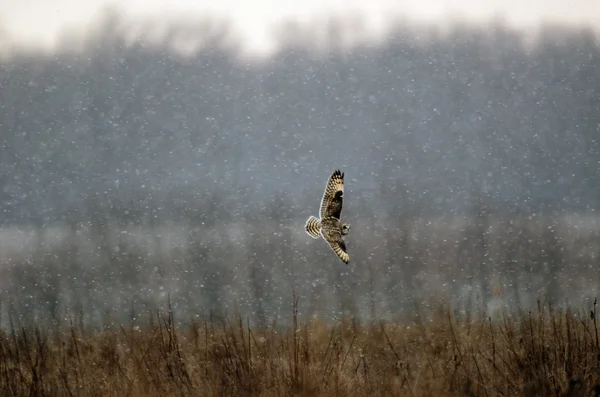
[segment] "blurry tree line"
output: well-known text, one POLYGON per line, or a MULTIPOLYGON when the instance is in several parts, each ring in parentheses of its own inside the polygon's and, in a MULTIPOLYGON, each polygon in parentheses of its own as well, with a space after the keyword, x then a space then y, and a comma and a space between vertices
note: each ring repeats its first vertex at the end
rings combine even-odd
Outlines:
MULTIPOLYGON (((60 53, 52 57, 22 56, 0 65, 0 123, 1 133, 0 182, 0 221, 4 224, 87 219, 86 207, 101 205, 127 219, 145 220, 158 206, 173 219, 203 218, 217 208, 198 210, 192 204, 220 207, 234 216, 249 205, 257 205, 279 191, 293 197, 307 194, 333 168, 343 167, 352 178, 354 192, 372 191, 379 206, 392 202, 376 190, 383 184, 396 194, 403 190, 403 205, 426 202, 433 212, 463 211, 471 191, 483 191, 498 209, 527 212, 599 209, 600 122, 599 49, 592 32, 548 26, 536 45, 526 45, 520 35, 498 24, 481 29, 458 27, 446 37, 399 28, 384 45, 321 54, 291 43, 287 50, 261 63, 240 60, 220 49, 218 37, 196 56, 185 58, 138 41, 127 46, 120 22, 111 17, 84 54, 60 53)), ((175 26, 169 37, 193 28, 175 26)))
POLYGON ((68 312, 95 324, 110 324, 111 319, 133 318, 135 322, 170 296, 184 317, 241 311, 262 324, 277 315, 286 316, 293 287, 301 297, 303 314, 325 317, 355 312, 361 319, 417 315, 441 299, 451 299, 465 316, 480 313, 493 298, 493 285, 502 285, 505 299, 520 307, 531 303, 532 296, 545 295, 558 302, 595 293, 598 285, 598 233, 593 215, 585 232, 566 221, 570 214, 594 214, 600 204, 600 89, 599 85, 600 51, 592 32, 547 28, 536 45, 528 48, 519 34, 498 25, 480 29, 458 27, 448 36, 419 40, 417 32, 399 28, 385 45, 319 55, 297 42, 269 61, 252 63, 236 59, 220 49, 219 38, 195 57, 185 58, 141 42, 127 46, 117 20, 107 19, 106 27, 83 54, 64 53, 51 57, 22 56, 0 65, 0 221, 7 232, 30 228, 33 238, 20 253, 4 255, 0 267, 0 322, 6 323, 8 313, 60 323, 68 312), (348 240, 353 265, 344 267, 323 242, 307 238, 302 229, 307 216, 316 214, 327 175, 340 166, 349 178, 343 215, 354 225, 348 240), (48 235, 56 232, 61 242, 50 245, 48 235))
POLYGON ((381 319, 408 320, 431 317, 443 303, 450 303, 459 317, 496 316, 501 307, 509 314, 530 309, 537 300, 549 301, 556 307, 589 304, 600 291, 600 217, 572 215, 510 215, 493 212, 483 196, 470 200, 468 213, 460 216, 433 216, 424 208, 399 209, 379 217, 361 197, 356 200, 360 210, 348 216, 355 226, 346 238, 351 258, 350 266, 344 265, 322 241, 310 238, 303 231, 304 220, 281 211, 281 198, 273 198, 264 209, 246 214, 234 221, 210 226, 190 222, 158 223, 148 226, 123 225, 121 220, 105 212, 96 212, 89 223, 32 227, 27 238, 18 228, 5 229, 3 236, 11 235, 30 241, 18 251, 4 252, 0 260, 0 323, 5 326, 11 321, 64 325, 72 321, 86 328, 112 327, 118 322, 145 325, 158 308, 164 308, 169 299, 181 320, 218 319, 239 314, 262 326, 271 323, 285 324, 289 319, 292 290, 300 297, 301 318, 331 321, 345 314, 365 323, 381 319))

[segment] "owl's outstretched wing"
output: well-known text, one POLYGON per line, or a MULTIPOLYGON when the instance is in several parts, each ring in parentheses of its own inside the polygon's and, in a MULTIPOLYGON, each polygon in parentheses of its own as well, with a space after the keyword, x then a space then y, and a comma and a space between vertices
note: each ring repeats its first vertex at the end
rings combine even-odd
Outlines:
POLYGON ((321 230, 322 235, 332 249, 336 254, 344 263, 349 264, 349 257, 346 246, 339 229, 330 228, 323 226, 321 230))
POLYGON ((344 185, 344 173, 341 173, 340 170, 335 170, 330 177, 327 183, 320 207, 320 215, 321 219, 331 216, 339 219, 341 214, 343 201, 344 185))

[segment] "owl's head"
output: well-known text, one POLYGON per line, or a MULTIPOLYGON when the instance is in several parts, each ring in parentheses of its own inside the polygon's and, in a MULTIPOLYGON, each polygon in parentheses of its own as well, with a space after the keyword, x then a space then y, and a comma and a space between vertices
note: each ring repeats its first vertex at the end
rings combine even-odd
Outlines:
POLYGON ((343 223, 342 226, 342 235, 347 235, 349 232, 351 228, 351 225, 347 223, 343 223))

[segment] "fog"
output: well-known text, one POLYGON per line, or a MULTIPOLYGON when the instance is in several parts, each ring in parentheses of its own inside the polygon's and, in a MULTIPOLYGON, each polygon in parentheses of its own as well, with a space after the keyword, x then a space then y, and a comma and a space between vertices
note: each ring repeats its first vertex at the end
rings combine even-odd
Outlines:
POLYGON ((257 0, 249 2, 234 0, 211 1, 165 0, 131 0, 125 1, 91 0, 84 2, 69 0, 44 1, 29 0, 17 2, 0 0, 0 56, 9 57, 24 51, 49 54, 70 50, 89 50, 88 39, 102 33, 106 9, 118 16, 123 36, 128 43, 142 40, 147 45, 158 45, 185 55, 196 54, 215 33, 221 34, 225 39, 227 49, 239 55, 262 58, 271 56, 285 48, 290 35, 288 26, 293 25, 302 31, 301 37, 309 47, 330 50, 341 47, 350 48, 366 43, 371 44, 389 41, 391 32, 399 26, 429 26, 445 33, 458 23, 481 27, 500 21, 508 28, 530 36, 536 36, 543 24, 551 24, 567 28, 590 28, 597 36, 600 23, 600 6, 595 0, 531 0, 526 2, 461 0, 425 0, 417 2, 380 0, 364 1, 308 0, 300 2, 273 0, 257 0), (201 19, 204 23, 202 31, 171 36, 171 27, 189 25, 197 26, 201 19), (332 27, 338 40, 332 40, 332 27))
POLYGON ((449 301, 460 316, 491 315, 501 307, 522 311, 544 298, 558 305, 586 306, 598 292, 600 181, 600 50, 593 25, 599 7, 587 2, 583 10, 562 13, 558 3, 539 12, 479 12, 463 2, 459 20, 434 18, 436 8, 395 10, 378 3, 357 19, 358 1, 354 13, 310 5, 303 10, 261 7, 227 11, 227 1, 207 15, 156 6, 136 14, 134 1, 126 6, 65 6, 82 27, 52 21, 44 7, 28 13, 20 6, 0 4, 12 17, 3 19, 3 60, 0 66, 0 322, 5 326, 9 313, 23 322, 35 320, 61 325, 71 316, 93 328, 123 320, 144 321, 144 315, 171 300, 181 319, 239 313, 260 324, 289 317, 292 289, 300 298, 300 316, 332 321, 343 312, 363 321, 431 316, 442 302, 449 301), (304 220, 316 214, 327 178, 338 167, 347 174, 343 219, 353 225, 346 240, 352 263, 347 267, 321 242, 304 233, 304 220))

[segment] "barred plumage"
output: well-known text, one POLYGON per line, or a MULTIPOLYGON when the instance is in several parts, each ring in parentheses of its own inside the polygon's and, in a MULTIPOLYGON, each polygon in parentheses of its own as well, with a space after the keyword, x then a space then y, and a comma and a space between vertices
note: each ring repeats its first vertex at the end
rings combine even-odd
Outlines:
POLYGON ((312 215, 307 221, 305 225, 305 229, 307 233, 308 234, 312 237, 316 239, 320 237, 321 235, 321 221, 312 215))
POLYGON ((305 225, 305 230, 311 237, 316 238, 322 236, 340 259, 347 264, 349 261, 349 257, 346 251, 345 243, 342 236, 347 234, 350 230, 350 225, 340 221, 340 217, 342 209, 344 188, 344 174, 339 170, 335 170, 328 180, 320 207, 320 212, 321 219, 311 216, 307 221, 305 225))
POLYGON ((344 189, 344 174, 337 170, 332 173, 329 179, 321 202, 319 215, 322 219, 328 216, 333 216, 339 219, 341 214, 344 189))

